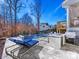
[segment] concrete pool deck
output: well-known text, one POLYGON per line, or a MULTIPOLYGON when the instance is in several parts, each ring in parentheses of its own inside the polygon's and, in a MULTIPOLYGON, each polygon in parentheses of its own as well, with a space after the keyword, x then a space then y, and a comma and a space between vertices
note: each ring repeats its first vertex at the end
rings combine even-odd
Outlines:
MULTIPOLYGON (((79 55, 78 50, 79 52, 79 47, 74 45, 68 44, 63 47, 64 48, 59 49, 61 50, 55 49, 51 46, 50 47, 51 44, 47 42, 43 41, 41 41, 40 40, 39 45, 37 45, 28 52, 28 54, 26 54, 21 58, 24 59, 79 59, 79 55), (32 55, 29 54, 32 53, 32 55), (70 49, 70 50, 69 51, 69 49, 70 49), (76 51, 75 52, 75 50, 76 50, 76 51)), ((10 56, 6 55, 5 50, 6 47, 16 44, 8 40, 6 40, 5 47, 3 52, 2 59, 12 59, 10 56)), ((18 55, 22 52, 23 52, 28 48, 24 47, 15 53, 18 55)))

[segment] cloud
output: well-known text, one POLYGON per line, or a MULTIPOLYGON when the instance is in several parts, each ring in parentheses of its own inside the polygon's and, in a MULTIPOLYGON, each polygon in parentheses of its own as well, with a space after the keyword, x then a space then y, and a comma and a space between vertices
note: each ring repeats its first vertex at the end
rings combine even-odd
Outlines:
POLYGON ((60 7, 61 9, 62 4, 60 4, 54 11, 55 14, 59 9, 60 7))

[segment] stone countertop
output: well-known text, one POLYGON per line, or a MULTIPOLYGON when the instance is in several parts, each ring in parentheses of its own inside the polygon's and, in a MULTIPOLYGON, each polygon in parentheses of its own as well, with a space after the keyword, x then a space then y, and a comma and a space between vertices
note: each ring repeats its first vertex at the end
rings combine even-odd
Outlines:
POLYGON ((65 34, 50 34, 47 36, 51 37, 55 37, 59 38, 63 36, 65 34))

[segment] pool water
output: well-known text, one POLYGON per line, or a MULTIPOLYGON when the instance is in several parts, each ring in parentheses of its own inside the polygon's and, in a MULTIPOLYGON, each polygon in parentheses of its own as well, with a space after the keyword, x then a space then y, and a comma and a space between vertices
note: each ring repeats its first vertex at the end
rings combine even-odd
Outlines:
POLYGON ((25 36, 24 39, 30 39, 37 40, 39 38, 43 37, 47 37, 49 35, 45 34, 36 34, 29 36, 25 36))

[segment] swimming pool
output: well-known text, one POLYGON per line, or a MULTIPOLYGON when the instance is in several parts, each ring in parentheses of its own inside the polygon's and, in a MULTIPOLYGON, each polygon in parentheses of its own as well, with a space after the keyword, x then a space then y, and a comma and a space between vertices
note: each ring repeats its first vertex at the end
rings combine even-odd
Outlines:
POLYGON ((24 36, 24 39, 32 39, 37 40, 39 38, 44 37, 48 37, 48 34, 34 34, 30 36, 24 36))

